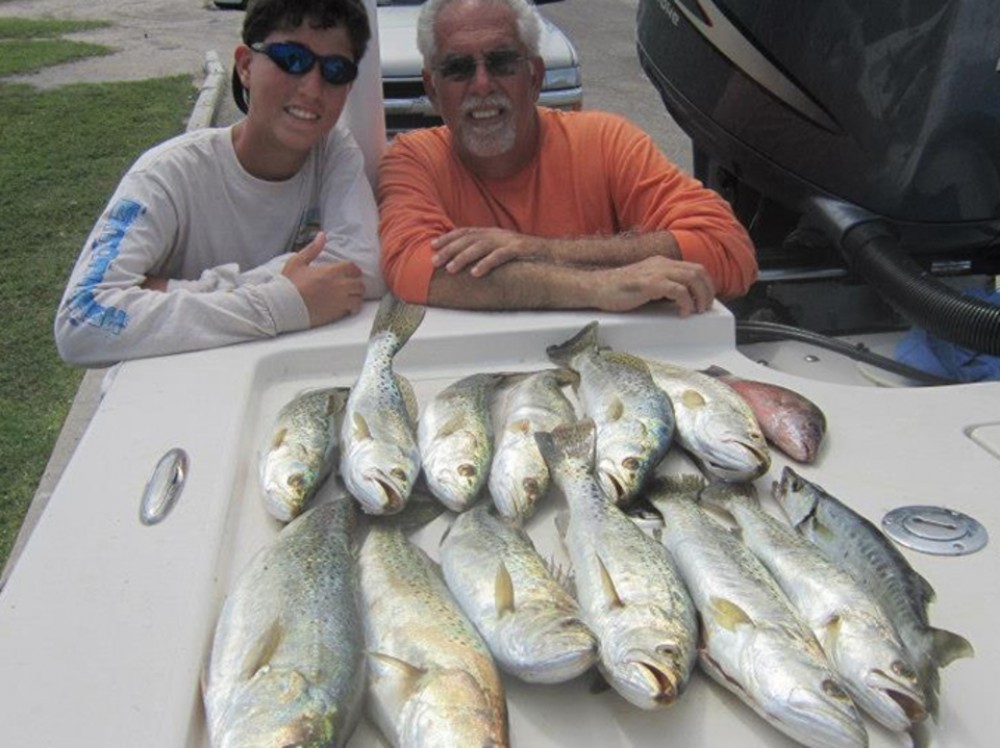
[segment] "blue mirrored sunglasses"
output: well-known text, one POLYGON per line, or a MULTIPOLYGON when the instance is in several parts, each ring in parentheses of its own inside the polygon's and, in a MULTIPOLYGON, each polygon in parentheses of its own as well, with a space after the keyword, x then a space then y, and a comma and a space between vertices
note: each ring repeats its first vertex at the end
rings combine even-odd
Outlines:
POLYGON ((279 68, 286 73, 297 76, 306 75, 318 61, 323 80, 334 85, 343 85, 351 82, 357 77, 358 71, 357 65, 347 57, 340 55, 321 56, 316 54, 306 46, 295 42, 282 42, 268 43, 258 42, 250 45, 251 50, 265 54, 279 68))
MULTIPOLYGON (((528 59, 516 50, 496 50, 485 54, 481 61, 489 77, 505 77, 513 75, 517 70, 517 65, 528 59)), ((470 55, 453 55, 445 58, 443 62, 435 68, 436 72, 447 80, 454 82, 463 82, 471 80, 475 75, 480 60, 470 55)))

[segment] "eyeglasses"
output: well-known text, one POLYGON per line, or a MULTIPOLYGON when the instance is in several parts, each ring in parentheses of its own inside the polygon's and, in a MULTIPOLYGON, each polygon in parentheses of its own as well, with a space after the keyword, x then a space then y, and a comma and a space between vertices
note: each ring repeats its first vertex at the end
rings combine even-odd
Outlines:
POLYGON ((357 77, 358 71, 357 65, 347 57, 340 55, 320 56, 304 45, 294 42, 282 42, 268 43, 259 42, 249 45, 252 50, 265 54, 279 68, 290 75, 301 76, 309 72, 318 61, 323 79, 332 85, 342 85, 352 82, 357 77))
POLYGON ((470 55, 449 56, 434 70, 449 82, 465 82, 471 80, 475 75, 480 63, 484 66, 487 73, 490 77, 507 77, 516 73, 518 64, 528 58, 513 50, 499 50, 486 53, 480 60, 470 55))

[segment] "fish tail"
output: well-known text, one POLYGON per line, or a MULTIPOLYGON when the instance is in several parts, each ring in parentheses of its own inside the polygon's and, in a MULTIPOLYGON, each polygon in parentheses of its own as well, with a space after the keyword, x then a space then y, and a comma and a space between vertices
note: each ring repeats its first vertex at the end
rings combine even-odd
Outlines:
POLYGON ((752 482, 733 483, 720 481, 713 481, 704 487, 700 494, 701 501, 718 505, 724 508, 729 505, 738 504, 747 506, 756 509, 761 507, 756 488, 752 482))
POLYGON ((554 362, 564 365, 568 365, 576 355, 584 351, 597 348, 597 333, 598 321, 593 321, 583 328, 572 337, 560 344, 548 346, 546 352, 554 362))
POLYGON ((406 343, 422 321, 426 311, 425 306, 408 303, 396 297, 391 292, 385 294, 382 299, 372 326, 370 337, 375 337, 378 333, 389 332, 396 336, 400 347, 406 343))
POLYGON ((681 474, 668 476, 658 475, 653 478, 646 491, 646 494, 651 504, 656 500, 660 501, 683 500, 698 502, 702 493, 708 484, 704 477, 698 474, 681 474))
POLYGON ((589 465, 593 464, 595 445, 595 426, 593 420, 585 419, 578 422, 557 427, 550 432, 535 432, 535 438, 542 456, 550 467, 555 467, 569 460, 577 460, 589 465))

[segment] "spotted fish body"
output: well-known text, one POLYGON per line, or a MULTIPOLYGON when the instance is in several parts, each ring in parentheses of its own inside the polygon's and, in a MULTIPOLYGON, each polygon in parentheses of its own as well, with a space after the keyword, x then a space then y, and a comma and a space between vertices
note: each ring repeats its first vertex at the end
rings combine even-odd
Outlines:
POLYGON ((541 450, 571 509, 564 537, 572 564, 577 595, 586 623, 599 639, 599 668, 612 687, 629 702, 646 710, 673 704, 684 691, 696 660, 697 626, 692 602, 673 564, 662 546, 639 529, 604 493, 593 473, 594 425, 588 418, 575 424, 535 435, 541 450))
POLYGON ((547 369, 547 370, 508 375, 494 398, 495 450, 489 477, 489 492, 499 513, 509 519, 522 522, 533 515, 539 501, 548 493, 551 475, 534 438, 535 432, 548 431, 576 421, 575 408, 563 391, 563 386, 577 382, 577 375, 568 369, 547 369))
POLYGON ((432 494, 451 510, 458 512, 465 510, 475 502, 487 481, 493 454, 493 425, 490 405, 495 388, 504 375, 483 373, 462 378, 446 387, 429 402, 420 417, 418 428, 418 442, 425 479, 432 494))
POLYGON ((923 694, 913 665, 891 623, 866 589, 844 570, 825 557, 817 547, 786 524, 762 509, 751 484, 719 484, 703 491, 702 498, 710 496, 727 510, 737 522, 746 545, 771 573, 816 637, 833 667, 858 705, 890 730, 901 732, 910 730, 927 715, 923 694))
POLYGON ((646 496, 663 518, 662 540, 676 563, 698 610, 701 623, 700 665, 711 677, 734 694, 777 729, 806 746, 817 748, 862 748, 868 744, 865 726, 838 676, 833 673, 818 642, 793 609, 773 578, 742 542, 728 532, 696 503, 703 482, 689 477, 655 482, 646 496))
POLYGON ((528 683, 558 683, 576 677, 591 667, 597 659, 597 640, 582 620, 579 606, 570 594, 555 580, 527 534, 517 525, 496 515, 492 505, 483 503, 457 516, 442 542, 440 551, 442 571, 448 586, 464 611, 479 630, 501 668, 528 683))
POLYGON ((960 635, 929 625, 928 609, 936 594, 927 580, 912 568, 908 561, 877 527, 816 484, 786 466, 779 481, 773 484, 773 494, 794 527, 818 547, 829 558, 846 570, 873 595, 893 624, 915 667, 923 689, 926 706, 932 715, 937 715, 940 687, 939 669, 958 658, 974 656, 972 645, 960 635))
POLYGON ((454 600, 432 558, 408 540, 400 526, 388 518, 373 520, 361 548, 360 561, 365 640, 369 656, 368 715, 392 744, 400 748, 412 746, 474 746, 486 748, 503 748, 509 744, 506 701, 501 678, 485 643, 454 600))
POLYGON ((285 523, 299 515, 336 463, 342 414, 347 400, 349 389, 344 387, 309 389, 300 393, 282 407, 275 420, 274 426, 260 452, 259 477, 266 507, 271 515, 285 523))
POLYGON ((771 457, 764 435, 753 412, 744 400, 731 388, 713 377, 694 370, 660 361, 645 359, 656 385, 670 397, 676 422, 676 439, 678 444, 694 457, 706 474, 724 480, 741 482, 750 481, 766 473, 770 466, 771 457))
POLYGON ((416 407, 411 388, 393 369, 394 358, 422 321, 425 307, 407 304, 388 294, 382 300, 373 324, 362 369, 347 401, 342 429, 340 470, 345 485, 367 514, 390 514, 398 512, 405 506, 420 470, 421 464, 416 432, 416 407))
POLYGON ((596 426, 596 459, 595 474, 606 492, 618 506, 626 506, 632 502, 668 451, 673 437, 675 423, 670 401, 664 392, 654 384, 648 368, 642 360, 627 353, 603 350, 598 347, 597 322, 592 322, 570 339, 559 345, 546 349, 552 361, 575 370, 580 376, 577 394, 585 414, 596 426))
POLYGON ((282 528, 272 543, 264 547, 241 572, 219 616, 202 687, 212 748, 238 748, 244 746, 344 746, 363 712, 365 667, 355 542, 356 504, 346 498, 316 505, 282 528))
POLYGON ((814 462, 818 456, 826 430, 826 418, 821 409, 813 402, 801 394, 785 387, 771 383, 740 378, 718 367, 711 367, 704 372, 715 377, 731 387, 744 399, 755 415, 767 440, 796 461, 807 464, 814 462))

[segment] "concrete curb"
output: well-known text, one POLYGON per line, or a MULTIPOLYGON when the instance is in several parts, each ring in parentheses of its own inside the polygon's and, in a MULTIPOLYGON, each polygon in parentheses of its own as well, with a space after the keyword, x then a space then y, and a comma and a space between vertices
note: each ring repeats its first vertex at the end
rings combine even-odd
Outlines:
MULTIPOLYGON (((0 576, 0 590, 2 590, 55 488, 65 467, 82 437, 102 397, 107 369, 91 369, 86 371, 68 413, 47 464, 0 576)), ((205 77, 187 124, 187 131, 213 126, 223 95, 229 91, 227 72, 214 49, 206 53, 204 68, 205 77)))

